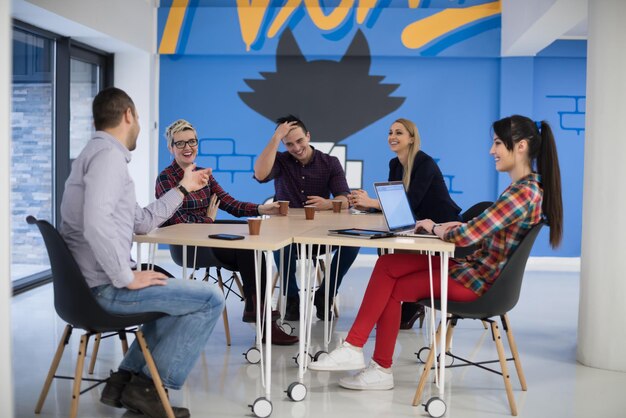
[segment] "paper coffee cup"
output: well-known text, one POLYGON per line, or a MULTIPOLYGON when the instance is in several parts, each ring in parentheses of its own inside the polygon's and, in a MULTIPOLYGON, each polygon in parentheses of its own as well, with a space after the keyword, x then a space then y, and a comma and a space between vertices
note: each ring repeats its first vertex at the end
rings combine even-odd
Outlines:
POLYGON ((315 216, 316 207, 312 205, 308 205, 304 207, 305 213, 305 219, 308 220, 313 220, 315 216))
POLYGON ((251 235, 259 235, 260 233, 262 218, 258 217, 254 217, 256 218, 248 218, 247 221, 248 221, 249 233, 251 235))
POLYGON ((282 216, 288 215, 289 205, 289 201, 283 200, 278 201, 279 205, 280 205, 279 210, 280 215, 284 215, 282 216))

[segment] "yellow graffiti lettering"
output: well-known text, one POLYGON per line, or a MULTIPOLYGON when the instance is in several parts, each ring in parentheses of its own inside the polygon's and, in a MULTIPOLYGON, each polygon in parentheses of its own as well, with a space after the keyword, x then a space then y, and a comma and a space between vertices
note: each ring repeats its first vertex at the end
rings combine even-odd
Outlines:
POLYGON ((331 12, 327 15, 324 14, 319 4, 319 0, 304 0, 305 2, 306 9, 315 26, 323 30, 330 30, 336 28, 344 21, 354 4, 354 0, 341 0, 340 4, 331 12))
POLYGON ((362 24, 365 20, 371 9, 375 7, 378 1, 379 0, 360 0, 358 5, 356 14, 357 18, 357 23, 362 24))
POLYGON ((270 0, 237 0, 237 8, 242 38, 246 46, 246 51, 250 51, 250 47, 257 37, 266 12, 270 2, 270 0))
POLYGON ((270 27, 268 31, 268 37, 272 38, 278 33, 280 29, 286 22, 291 16, 296 9, 301 3, 302 0, 288 0, 287 4, 283 6, 274 20, 270 27))
POLYGON ((420 3, 420 0, 408 0, 409 8, 418 8, 420 3))
POLYGON ((159 54, 175 54, 178 40, 180 34, 182 25, 188 4, 188 0, 174 0, 170 9, 159 48, 159 54))
POLYGON ((464 8, 449 8, 409 25, 404 29, 401 35, 402 44, 409 49, 415 49, 420 48, 433 40, 462 26, 480 19, 495 15, 501 13, 501 6, 499 0, 481 5, 464 8))

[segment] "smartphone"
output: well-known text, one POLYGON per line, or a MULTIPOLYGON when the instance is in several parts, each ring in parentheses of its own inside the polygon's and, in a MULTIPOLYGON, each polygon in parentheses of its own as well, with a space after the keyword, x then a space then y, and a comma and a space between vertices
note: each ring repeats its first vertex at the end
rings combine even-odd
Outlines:
POLYGON ((238 235, 220 233, 218 234, 212 234, 208 235, 208 237, 213 239, 232 240, 240 240, 245 238, 244 236, 238 235))

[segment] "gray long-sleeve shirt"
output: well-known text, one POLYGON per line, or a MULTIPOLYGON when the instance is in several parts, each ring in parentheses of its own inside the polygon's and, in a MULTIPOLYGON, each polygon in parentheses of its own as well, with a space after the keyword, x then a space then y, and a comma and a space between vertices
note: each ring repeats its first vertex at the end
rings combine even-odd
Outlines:
POLYGON ((62 221, 60 231, 77 262, 90 287, 106 284, 112 284, 116 287, 125 287, 133 281, 132 269, 136 263, 131 259, 132 233, 145 234, 169 219, 182 202, 182 195, 174 189, 171 190, 145 208, 141 208, 136 202, 135 187, 126 166, 131 159, 131 152, 116 139, 104 131, 97 131, 74 162, 70 175, 66 183, 61 208, 62 221))

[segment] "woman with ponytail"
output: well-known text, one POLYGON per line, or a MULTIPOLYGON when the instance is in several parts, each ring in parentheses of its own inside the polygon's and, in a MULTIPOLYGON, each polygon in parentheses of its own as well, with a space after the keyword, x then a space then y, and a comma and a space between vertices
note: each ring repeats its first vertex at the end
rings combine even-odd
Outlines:
MULTIPOLYGON (((445 241, 452 242, 459 246, 478 245, 478 249, 465 259, 449 259, 448 299, 452 301, 470 301, 479 298, 497 280, 501 270, 524 237, 533 226, 541 222, 547 222, 550 228, 550 245, 555 248, 561 242, 563 216, 560 173, 555 141, 549 124, 545 121, 535 122, 525 116, 513 115, 493 123, 493 142, 490 153, 494 158, 496 171, 509 173, 512 182, 492 206, 467 223, 453 222, 438 224, 429 219, 418 221, 416 226, 435 234, 445 241)), ((394 388, 391 366, 400 317, 401 302, 419 300, 430 296, 428 256, 418 254, 392 254, 380 257, 376 264, 354 323, 345 341, 327 356, 309 365, 309 369, 330 371, 364 369, 355 376, 345 377, 338 382, 342 387, 359 390, 384 390, 394 388), (366 368, 362 348, 375 325, 377 329, 375 349, 370 365, 366 368)), ((439 259, 432 260, 433 275, 439 275, 439 259)), ((439 281, 433 281, 433 291, 435 298, 440 296, 439 281)))

